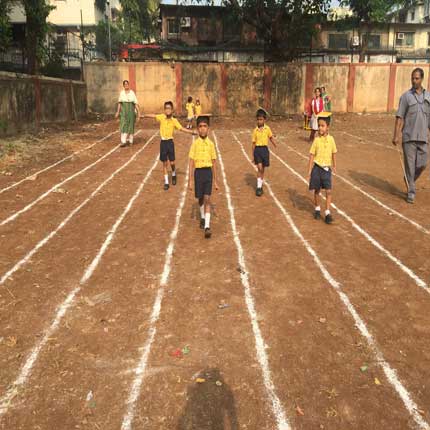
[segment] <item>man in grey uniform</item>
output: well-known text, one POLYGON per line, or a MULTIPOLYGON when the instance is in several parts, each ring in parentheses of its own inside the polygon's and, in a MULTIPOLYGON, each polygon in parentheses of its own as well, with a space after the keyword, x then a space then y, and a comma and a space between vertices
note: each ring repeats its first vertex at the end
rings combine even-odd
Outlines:
POLYGON ((399 106, 396 117, 394 136, 392 142, 395 146, 399 144, 402 136, 405 169, 409 187, 407 195, 407 203, 414 203, 416 191, 415 182, 424 170, 427 164, 428 148, 428 132, 430 125, 430 92, 428 92, 422 87, 422 83, 424 76, 424 71, 420 68, 415 68, 411 75, 412 88, 403 94, 400 99, 399 106))

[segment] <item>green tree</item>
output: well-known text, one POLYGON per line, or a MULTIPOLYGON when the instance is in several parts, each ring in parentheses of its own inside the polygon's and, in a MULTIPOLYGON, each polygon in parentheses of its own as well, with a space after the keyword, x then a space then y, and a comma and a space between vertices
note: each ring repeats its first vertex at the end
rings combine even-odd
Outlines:
POLYGON ((346 19, 352 25, 357 28, 360 41, 360 52, 359 61, 364 63, 366 54, 368 47, 369 36, 373 29, 379 25, 389 22, 392 17, 392 13, 398 9, 404 7, 408 7, 417 2, 413 0, 341 0, 340 5, 344 7, 349 7, 353 13, 353 16, 346 19))
POLYGON ((9 46, 12 39, 12 31, 11 24, 9 19, 9 15, 11 8, 11 0, 0 0, 0 9, 2 12, 0 15, 0 52, 5 51, 9 46))
POLYGON ((29 74, 37 74, 43 59, 46 55, 46 49, 45 42, 50 29, 47 20, 49 13, 56 7, 49 4, 49 0, 21 0, 26 16, 26 46, 27 68, 29 74))
MULTIPOLYGON (((120 0, 123 12, 122 16, 125 30, 133 27, 138 28, 137 32, 140 37, 140 41, 145 40, 149 41, 153 38, 157 36, 158 30, 157 22, 158 18, 158 2, 155 0, 120 0)), ((138 40, 130 40, 134 42, 138 40)))
POLYGON ((312 37, 317 31, 316 25, 325 19, 325 15, 330 5, 330 0, 223 0, 225 5, 243 22, 255 28, 260 40, 264 40, 266 49, 269 59, 290 61, 296 59, 304 49, 309 49, 312 37))

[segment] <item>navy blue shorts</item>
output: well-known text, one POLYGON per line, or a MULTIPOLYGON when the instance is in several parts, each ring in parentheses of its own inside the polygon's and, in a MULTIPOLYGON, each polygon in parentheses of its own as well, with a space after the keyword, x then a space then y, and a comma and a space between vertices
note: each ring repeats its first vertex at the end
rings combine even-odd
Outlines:
POLYGON ((175 151, 173 139, 168 139, 170 140, 161 140, 160 145, 160 161, 164 162, 168 160, 171 161, 175 161, 175 151))
POLYGON ((330 190, 332 189, 332 174, 331 169, 326 170, 315 163, 311 173, 310 183, 309 186, 309 190, 313 190, 318 191, 321 189, 330 190))
POLYGON ((256 146, 254 149, 254 163, 256 164, 260 164, 260 163, 265 167, 269 167, 270 163, 270 154, 269 150, 267 146, 256 146))
POLYGON ((208 167, 206 168, 196 168, 194 172, 195 194, 196 199, 202 199, 204 195, 212 195, 212 181, 213 179, 212 168, 208 167))

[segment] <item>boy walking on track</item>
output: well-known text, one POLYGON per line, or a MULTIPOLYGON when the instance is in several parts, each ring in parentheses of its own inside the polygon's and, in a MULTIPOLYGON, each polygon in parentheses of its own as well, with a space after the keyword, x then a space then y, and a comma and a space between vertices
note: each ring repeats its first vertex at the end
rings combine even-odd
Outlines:
POLYGON ((329 133, 329 129, 330 117, 320 117, 318 120, 318 128, 319 134, 314 140, 310 149, 309 166, 308 170, 309 190, 314 190, 314 202, 315 206, 314 219, 321 219, 320 196, 320 190, 325 188, 326 194, 326 201, 325 222, 330 225, 333 220, 330 212, 330 208, 332 199, 332 171, 336 174, 336 158, 337 148, 333 137, 329 133))
POLYGON ((185 129, 173 115, 173 104, 170 100, 164 103, 164 114, 152 115, 146 115, 146 117, 155 118, 160 124, 160 133, 161 137, 160 148, 160 160, 163 164, 164 178, 164 190, 168 191, 169 187, 168 167, 170 163, 172 174, 172 185, 176 185, 177 181, 175 163, 175 150, 173 138, 174 132, 176 129, 193 135, 197 135, 193 131, 185 129))
POLYGON ((217 177, 215 144, 208 138, 209 122, 209 117, 205 116, 201 116, 197 118, 198 137, 192 144, 189 154, 189 166, 190 176, 189 189, 193 189, 192 179, 194 178, 194 182, 195 196, 198 200, 200 211, 200 228, 204 229, 204 234, 205 238, 211 238, 210 219, 212 186, 214 182, 215 190, 218 190, 217 177))
POLYGON ((276 144, 270 127, 265 124, 267 114, 264 109, 258 109, 256 114, 257 122, 257 127, 254 129, 252 137, 252 146, 254 163, 255 163, 258 169, 257 176, 256 196, 261 196, 263 193, 263 184, 265 168, 270 166, 270 155, 268 147, 269 139, 276 149, 276 144))

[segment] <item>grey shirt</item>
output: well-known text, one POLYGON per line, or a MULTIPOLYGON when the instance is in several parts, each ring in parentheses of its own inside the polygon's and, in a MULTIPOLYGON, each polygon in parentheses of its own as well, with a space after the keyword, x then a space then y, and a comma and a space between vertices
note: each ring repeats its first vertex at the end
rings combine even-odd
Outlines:
POLYGON ((417 94, 413 87, 401 96, 398 110, 396 116, 402 118, 404 121, 403 134, 403 142, 406 143, 411 141, 424 142, 428 142, 428 133, 430 125, 430 93, 424 90, 421 94, 417 94))

